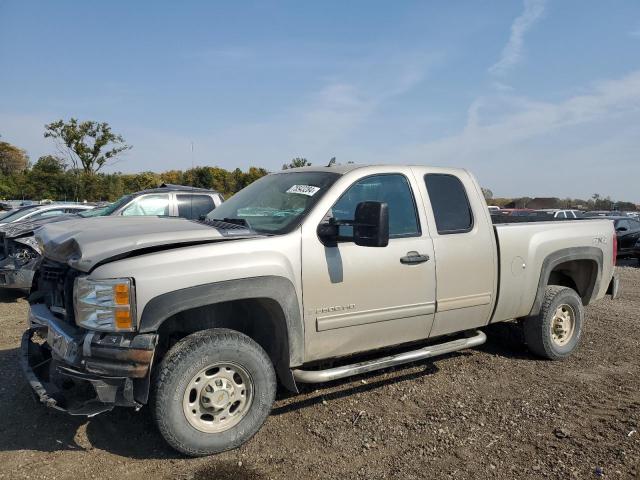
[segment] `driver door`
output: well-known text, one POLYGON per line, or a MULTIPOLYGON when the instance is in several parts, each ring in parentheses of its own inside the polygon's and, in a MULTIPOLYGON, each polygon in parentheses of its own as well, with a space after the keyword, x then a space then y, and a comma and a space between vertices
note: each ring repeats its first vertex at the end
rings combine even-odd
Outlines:
MULTIPOLYGON (((435 309, 435 263, 433 259, 433 245, 426 228, 426 220, 418 209, 414 193, 418 191, 412 183, 413 176, 408 170, 406 174, 392 173, 368 176, 355 181, 330 208, 322 221, 354 219, 356 204, 366 200, 388 203, 390 240, 387 247, 361 247, 350 241, 339 241, 337 246, 324 246, 315 233, 315 225, 302 235, 302 273, 305 333, 305 361, 335 357, 426 338, 432 326, 435 309), (422 255, 425 260, 417 263, 406 259, 412 255, 422 255)), ((352 236, 352 227, 341 226, 340 237, 352 236)))

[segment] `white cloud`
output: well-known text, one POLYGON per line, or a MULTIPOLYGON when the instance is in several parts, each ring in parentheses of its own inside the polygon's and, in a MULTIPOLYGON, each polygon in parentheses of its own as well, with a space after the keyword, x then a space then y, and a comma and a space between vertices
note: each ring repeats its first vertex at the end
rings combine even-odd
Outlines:
POLYGON ((587 184, 594 183, 594 187, 616 189, 607 193, 614 197, 640 201, 635 179, 640 175, 640 138, 637 126, 640 122, 640 69, 618 79, 596 83, 582 93, 555 103, 534 101, 521 97, 499 95, 477 99, 469 106, 466 124, 460 132, 450 136, 405 148, 400 156, 415 162, 463 166, 482 172, 483 178, 491 180, 486 185, 508 189, 503 194, 549 194, 562 196, 583 194, 587 184), (566 172, 562 185, 558 184, 557 171, 566 172), (630 177, 621 178, 618 173, 623 169, 630 177))
POLYGON ((497 75, 503 75, 512 67, 522 59, 523 55, 524 36, 544 14, 545 6, 545 0, 524 0, 524 10, 522 14, 515 19, 511 26, 511 31, 509 39, 502 52, 500 60, 489 68, 489 73, 497 75))

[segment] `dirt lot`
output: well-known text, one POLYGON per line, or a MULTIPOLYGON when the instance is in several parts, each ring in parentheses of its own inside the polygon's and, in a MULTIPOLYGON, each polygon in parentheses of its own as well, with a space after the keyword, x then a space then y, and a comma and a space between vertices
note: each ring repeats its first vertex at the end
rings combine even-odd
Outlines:
POLYGON ((534 359, 524 349, 504 343, 495 332, 489 332, 490 341, 480 348, 443 357, 424 363, 309 389, 295 397, 281 396, 264 428, 243 448, 208 459, 186 459, 169 450, 156 432, 147 411, 119 410, 90 419, 74 418, 43 409, 34 402, 18 368, 17 351, 26 316, 26 301, 8 293, 0 297, 0 410, 0 478, 134 478, 217 479, 324 478, 558 478, 640 478, 640 269, 631 266, 620 269, 624 290, 623 298, 612 303, 608 298, 587 309, 586 333, 578 353, 566 362, 555 363, 534 359))

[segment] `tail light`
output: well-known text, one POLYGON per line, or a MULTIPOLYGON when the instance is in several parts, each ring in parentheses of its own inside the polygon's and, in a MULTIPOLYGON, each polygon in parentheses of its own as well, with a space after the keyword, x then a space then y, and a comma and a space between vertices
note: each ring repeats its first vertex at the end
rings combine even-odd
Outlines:
POLYGON ((613 265, 615 266, 617 262, 617 253, 618 241, 616 233, 614 232, 612 241, 613 249, 613 257, 612 255, 613 261, 613 265))

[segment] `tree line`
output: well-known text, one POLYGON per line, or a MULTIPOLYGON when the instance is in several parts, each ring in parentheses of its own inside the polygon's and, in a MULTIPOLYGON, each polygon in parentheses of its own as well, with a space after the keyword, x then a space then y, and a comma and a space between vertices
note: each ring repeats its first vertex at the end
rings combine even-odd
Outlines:
MULTIPOLYGON (((25 150, 0 139, 0 199, 19 199, 71 201, 112 201, 125 194, 158 186, 162 183, 186 185, 215 190, 228 197, 269 172, 262 167, 250 167, 246 172, 237 168, 231 171, 215 166, 200 166, 185 170, 171 170, 159 173, 149 171, 133 174, 121 173, 104 173, 102 169, 120 159, 122 154, 132 148, 121 135, 114 132, 107 122, 82 121, 72 118, 67 121, 58 120, 44 126, 44 137, 51 139, 56 153, 43 156, 32 164, 25 150)), ((592 210, 636 210, 636 205, 630 202, 617 202, 608 197, 603 197, 596 193, 590 199, 548 198, 549 208, 576 208, 592 210)), ((495 198, 491 189, 483 188, 483 193, 489 204, 526 208, 533 199, 528 197, 514 198, 495 198)), ((282 165, 282 169, 294 168, 311 165, 305 158, 297 157, 282 165)), ((336 163, 336 158, 332 157, 328 164, 336 163)))
POLYGON ((52 140, 56 154, 50 154, 40 157, 32 164, 25 150, 0 140, 0 197, 6 199, 21 199, 71 201, 112 201, 125 194, 158 186, 163 183, 179 184, 215 190, 228 197, 269 172, 265 168, 251 167, 245 171, 239 169, 231 170, 213 166, 202 166, 184 170, 171 170, 160 173, 150 171, 133 174, 121 173, 103 173, 102 168, 120 159, 121 154, 132 148, 121 135, 114 132, 107 122, 83 121, 72 118, 68 121, 60 120, 45 125, 44 137, 52 140))
POLYGON ((187 170, 171 170, 160 173, 148 172, 129 174, 119 172, 113 173, 89 173, 76 168, 68 168, 63 159, 53 155, 46 155, 38 159, 32 166, 28 165, 19 171, 8 172, 0 172, 0 197, 6 199, 21 199, 71 201, 113 201, 125 194, 158 186, 163 183, 185 185, 216 190, 228 197, 269 172, 263 168, 252 167, 245 171, 238 169, 231 171, 218 167, 205 166, 192 168, 187 170))

